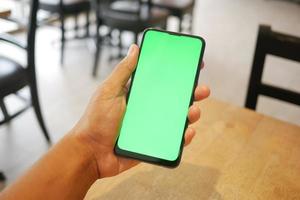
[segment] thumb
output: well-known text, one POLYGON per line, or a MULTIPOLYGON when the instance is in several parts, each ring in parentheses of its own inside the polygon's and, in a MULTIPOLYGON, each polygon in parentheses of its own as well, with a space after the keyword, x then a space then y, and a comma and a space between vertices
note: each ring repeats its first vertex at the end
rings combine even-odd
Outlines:
POLYGON ((136 45, 134 44, 130 46, 127 56, 117 65, 115 69, 112 73, 108 79, 108 81, 110 81, 119 86, 122 87, 126 86, 127 83, 132 74, 136 67, 137 62, 139 53, 139 47, 136 45))

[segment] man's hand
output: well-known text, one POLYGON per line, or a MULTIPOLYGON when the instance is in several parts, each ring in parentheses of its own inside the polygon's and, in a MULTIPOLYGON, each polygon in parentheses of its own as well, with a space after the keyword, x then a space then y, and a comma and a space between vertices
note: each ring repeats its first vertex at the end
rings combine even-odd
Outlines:
MULTIPOLYGON (((116 175, 138 164, 139 162, 135 160, 119 157, 115 155, 113 150, 115 142, 126 107, 126 97, 128 90, 126 86, 136 66, 139 52, 139 48, 135 45, 132 45, 127 55, 117 66, 111 75, 103 83, 97 90, 90 102, 85 113, 81 119, 73 129, 73 132, 76 136, 87 148, 93 156, 97 166, 99 178, 107 177, 116 175)), ((200 87, 198 86, 195 91, 194 96, 195 101, 199 101, 208 97, 210 92, 209 88, 204 86, 200 87)), ((188 117, 190 124, 195 123, 200 117, 200 110, 198 106, 194 105, 189 108, 188 117)), ((192 140, 196 132, 189 126, 185 133, 185 145, 188 145, 192 140)))
MULTIPOLYGON (((139 50, 137 46, 133 44, 126 58, 119 64, 111 75, 97 90, 90 102, 85 113, 77 125, 56 144, 37 162, 20 178, 16 182, 5 189, 0 195, 0 200, 21 199, 63 199, 67 200, 82 199, 89 188, 97 179, 116 175, 140 163, 135 160, 127 159, 116 156, 113 151, 114 145, 126 106, 127 83, 136 66, 139 50)), ((191 106, 189 110, 188 117, 190 124, 195 123, 200 117, 200 109, 196 106, 191 106)), ((197 87, 194 94, 195 101, 199 101, 209 96, 209 89, 206 87, 197 87)), ((195 134, 195 130, 190 127, 185 131, 185 145, 190 143, 195 134)))

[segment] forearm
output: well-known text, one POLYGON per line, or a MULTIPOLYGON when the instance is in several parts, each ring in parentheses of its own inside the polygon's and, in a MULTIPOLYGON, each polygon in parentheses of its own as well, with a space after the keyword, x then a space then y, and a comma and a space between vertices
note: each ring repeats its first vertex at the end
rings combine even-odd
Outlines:
POLYGON ((0 196, 0 200, 17 199, 62 199, 66 200, 71 199, 83 199, 88 189, 98 177, 97 167, 94 159, 88 149, 83 146, 74 135, 70 134, 66 136, 57 144, 21 178, 15 183, 8 187, 0 196))

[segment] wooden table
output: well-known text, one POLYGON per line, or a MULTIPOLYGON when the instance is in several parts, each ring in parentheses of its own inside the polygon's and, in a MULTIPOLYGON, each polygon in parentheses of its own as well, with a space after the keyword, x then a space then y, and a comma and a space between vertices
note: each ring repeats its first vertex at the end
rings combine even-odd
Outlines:
POLYGON ((10 2, 9 2, 6 0, 1 0, 0 5, 0 18, 2 17, 6 17, 10 16, 11 12, 11 6, 10 2))
POLYGON ((4 19, 1 19, 0 17, 0 34, 5 33, 15 33, 20 31, 23 29, 15 22, 4 19))
POLYGON ((10 16, 11 13, 11 9, 1 2, 0 3, 0 17, 2 17, 2 18, 10 16))
POLYGON ((261 114, 212 99, 209 99, 200 104, 202 111, 202 119, 195 127, 198 133, 191 145, 184 150, 182 162, 177 169, 168 169, 147 164, 142 164, 116 177, 99 180, 92 186, 85 199, 95 199, 116 200, 120 199, 137 200, 167 199, 171 200, 225 199, 300 199, 300 127, 265 116, 261 114))
POLYGON ((11 15, 12 5, 13 2, 11 2, 7 0, 0 0, 0 34, 3 33, 14 33, 22 30, 18 23, 5 19, 11 15))

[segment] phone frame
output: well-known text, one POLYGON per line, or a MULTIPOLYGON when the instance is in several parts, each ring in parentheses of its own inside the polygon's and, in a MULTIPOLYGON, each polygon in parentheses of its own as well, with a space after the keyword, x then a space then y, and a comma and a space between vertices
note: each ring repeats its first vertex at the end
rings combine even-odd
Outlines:
MULTIPOLYGON (((118 136, 115 143, 114 149, 114 153, 119 156, 137 160, 149 163, 167 167, 174 168, 178 166, 181 160, 183 148, 184 146, 184 134, 188 126, 188 118, 187 116, 185 124, 184 131, 182 135, 181 143, 178 156, 176 160, 172 161, 159 158, 146 155, 133 152, 129 151, 119 148, 118 144, 119 134, 118 136)), ((202 46, 199 58, 198 65, 196 73, 194 82, 193 91, 190 97, 190 101, 189 106, 191 106, 193 102, 194 91, 198 83, 199 76, 200 72, 201 64, 203 58, 205 47, 206 44, 204 39, 202 37, 193 35, 174 32, 168 31, 152 28, 148 28, 144 30, 144 31, 141 44, 140 47, 140 52, 142 51, 143 43, 147 32, 150 31, 154 31, 161 32, 173 35, 189 37, 192 37, 201 40, 202 44, 202 46)), ((135 69, 132 75, 131 82, 129 89, 126 100, 128 102, 130 96, 131 88, 134 82, 134 79, 136 70, 135 69)), ((137 65, 138 65, 139 59, 141 57, 138 57, 137 65)), ((120 128, 120 130, 122 126, 121 124, 120 128)), ((119 133, 120 135, 120 131, 119 129, 119 133)))

